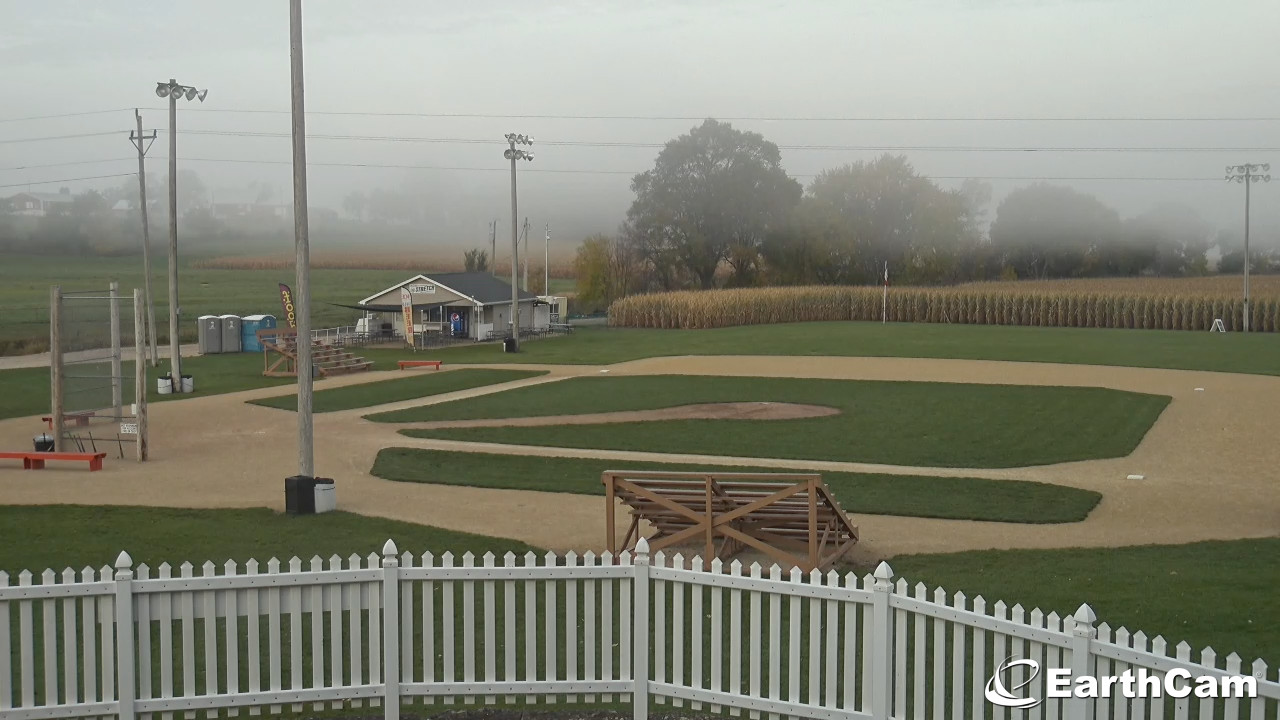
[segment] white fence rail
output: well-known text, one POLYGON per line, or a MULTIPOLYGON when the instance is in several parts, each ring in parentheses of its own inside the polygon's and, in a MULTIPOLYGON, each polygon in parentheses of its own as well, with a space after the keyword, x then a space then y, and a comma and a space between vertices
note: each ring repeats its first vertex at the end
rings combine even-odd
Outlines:
POLYGON ((1280 690, 1275 673, 1260 660, 1243 669, 1240 657, 1205 649, 1195 659, 1185 642, 1171 649, 1164 639, 1098 625, 1087 605, 1069 618, 907 584, 884 565, 865 577, 722 564, 649 554, 643 544, 635 556, 471 556, 401 554, 389 540, 381 554, 322 560, 213 565, 147 568, 122 553, 115 567, 18 576, 16 585, 0 572, 0 718, 7 720, 96 716, 184 718, 373 706, 395 719, 403 705, 526 703, 631 703, 636 717, 647 717, 650 702, 739 716, 932 720, 1005 720, 1024 713, 1033 720, 1275 720, 1280 690), (1051 698, 1022 711, 988 703, 989 680, 1010 658, 1035 660, 1043 671, 1034 675, 1020 664, 999 674, 1011 697, 1045 698, 1047 669, 1068 668, 1072 678, 1146 671, 1158 678, 1184 671, 1191 676, 1247 675, 1256 680, 1256 698, 1151 697, 1051 698))

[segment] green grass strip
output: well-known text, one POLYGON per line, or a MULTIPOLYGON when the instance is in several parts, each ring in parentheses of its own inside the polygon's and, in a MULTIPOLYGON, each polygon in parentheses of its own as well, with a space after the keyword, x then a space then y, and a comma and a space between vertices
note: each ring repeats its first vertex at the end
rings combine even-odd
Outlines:
MULTIPOLYGON (((264 564, 270 557, 278 557, 285 565, 294 554, 307 561, 316 554, 326 560, 335 553, 345 560, 354 552, 364 557, 380 551, 387 538, 394 539, 401 551, 466 552, 522 553, 534 549, 518 542, 338 511, 308 516, 290 516, 263 509, 182 509, 121 506, 101 507, 62 505, 54 506, 0 506, 0 527, 23 542, 0 543, 0 568, 14 576, 24 568, 38 574, 45 569, 112 566, 121 550, 129 552, 134 561, 156 567, 164 561, 176 566, 187 560, 198 566, 208 559, 221 566, 227 559, 243 562, 253 558, 264 564)), ((339 503, 343 492, 342 480, 337 481, 339 503)))
POLYGON ((700 330, 674 330, 579 327, 572 335, 523 343, 519 354, 505 354, 491 345, 463 346, 437 352, 439 358, 451 363, 609 364, 651 357, 694 355, 737 355, 942 358, 1079 364, 1196 370, 1271 375, 1280 375, 1280 346, 1272 333, 1212 333, 1181 331, 967 325, 915 323, 816 322, 747 326, 700 330))
POLYGON ((1197 652, 1210 644, 1221 658, 1233 651, 1242 654, 1246 669, 1257 656, 1273 663, 1280 655, 1280 599, 1275 590, 1280 584, 1280 538, 1265 539, 1194 543, 1185 545, 1049 550, 1008 550, 905 556, 889 560, 897 576, 941 586, 951 593, 962 590, 971 598, 978 594, 988 599, 988 608, 996 599, 1063 615, 1073 613, 1083 601, 1091 605, 1102 623, 1162 635, 1173 644, 1186 640, 1197 652))
MULTIPOLYGON (((858 514, 877 514, 1021 523, 1069 523, 1084 520, 1101 499, 1101 495, 1092 491, 1034 482, 876 474, 822 472, 822 477, 847 512, 858 514)), ((624 462, 608 460, 505 455, 388 447, 379 452, 371 473, 377 477, 398 481, 597 495, 604 495, 601 473, 608 469, 737 472, 789 472, 776 468, 763 468, 624 462)))
POLYGON ((486 442, 658 452, 841 461, 941 467, 1004 468, 1124 456, 1131 453, 1170 401, 1168 397, 1100 388, 689 376, 582 377, 471 399, 372 415, 372 421, 393 422, 541 416, 666 408, 696 403, 764 401, 812 404, 838 408, 838 415, 790 420, 680 420, 568 426, 465 428, 402 431, 408 436, 486 442))
MULTIPOLYGON (((534 371, 487 369, 459 369, 446 372, 427 371, 406 377, 319 390, 313 394, 313 412, 322 413, 368 407, 519 380, 547 374, 546 371, 534 371)), ((253 404, 293 411, 297 408, 297 393, 288 395, 248 401, 253 404)))

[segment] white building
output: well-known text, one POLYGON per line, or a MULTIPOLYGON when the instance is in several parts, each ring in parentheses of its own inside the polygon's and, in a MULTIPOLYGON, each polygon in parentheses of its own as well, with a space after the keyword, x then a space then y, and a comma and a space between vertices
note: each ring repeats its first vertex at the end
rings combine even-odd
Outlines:
MULTIPOLYGON (((370 334, 404 337, 404 325, 401 289, 408 289, 411 298, 413 318, 413 332, 482 340, 505 336, 511 329, 511 286, 487 272, 454 273, 420 274, 366 297, 353 307, 367 312, 370 334)), ((519 294, 520 330, 547 330, 550 326, 550 306, 535 295, 521 290, 519 294)))

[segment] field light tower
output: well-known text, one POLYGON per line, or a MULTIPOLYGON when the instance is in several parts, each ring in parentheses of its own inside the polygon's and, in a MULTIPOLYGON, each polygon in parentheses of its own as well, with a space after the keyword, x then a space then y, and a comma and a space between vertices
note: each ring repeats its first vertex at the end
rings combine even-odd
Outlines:
POLYGON ((1250 187, 1253 183, 1264 182, 1270 182, 1271 178, 1269 174, 1270 164, 1244 164, 1227 166, 1225 179, 1229 182, 1243 183, 1245 188, 1244 247, 1243 288, 1244 305, 1243 310, 1243 330, 1246 334, 1250 329, 1249 281, 1250 265, 1249 241, 1250 187))
POLYGON ((516 148, 517 145, 532 146, 532 138, 521 134, 508 133, 504 136, 510 146, 504 153, 504 157, 511 161, 511 226, 512 248, 511 283, 512 294, 511 313, 513 349, 519 351, 519 306, 517 269, 518 265, 517 190, 516 170, 517 160, 533 161, 532 152, 516 148))
POLYGON ((170 367, 174 393, 181 392, 181 370, 177 273, 177 201, 176 115, 177 99, 184 97, 189 101, 196 99, 203 102, 209 91, 178 84, 173 78, 166 82, 158 82, 155 90, 157 97, 169 99, 169 293, 170 367))

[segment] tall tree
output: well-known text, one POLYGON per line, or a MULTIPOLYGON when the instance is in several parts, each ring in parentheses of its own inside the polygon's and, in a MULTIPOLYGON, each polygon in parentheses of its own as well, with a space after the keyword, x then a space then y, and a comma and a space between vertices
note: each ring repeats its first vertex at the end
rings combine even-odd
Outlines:
POLYGON ((1089 262, 1091 255, 1096 258, 1100 248, 1113 247, 1123 238, 1123 227, 1117 212, 1091 195, 1080 193, 1067 187, 1039 183, 1012 191, 999 205, 990 233, 992 243, 1003 255, 1006 263, 1022 278, 1070 277, 1092 274, 1089 262))
POLYGON ((782 169, 779 148, 758 134, 736 130, 729 124, 709 119, 688 133, 668 142, 658 156, 653 169, 634 177, 631 187, 637 196, 628 212, 626 232, 632 245, 644 256, 659 284, 668 289, 679 286, 686 277, 700 288, 712 288, 718 268, 725 262, 731 263, 740 282, 753 274, 760 248, 769 229, 781 227, 802 195, 802 187, 782 169))
MULTIPOLYGON (((874 282, 883 275, 883 264, 888 261, 909 282, 932 283, 955 280, 956 256, 973 248, 977 241, 975 201, 962 192, 945 190, 915 171, 904 156, 885 155, 873 161, 854 163, 823 172, 809 185, 797 216, 796 233, 804 238, 805 252, 813 254, 803 259, 815 275, 826 275, 830 282, 851 283, 874 282)), ((786 257, 798 261, 799 247, 770 247, 774 271, 783 274, 795 274, 784 266, 786 257)))

